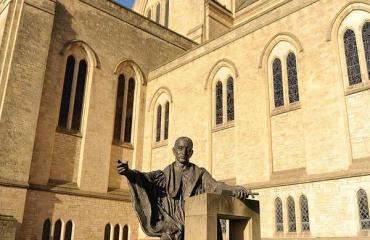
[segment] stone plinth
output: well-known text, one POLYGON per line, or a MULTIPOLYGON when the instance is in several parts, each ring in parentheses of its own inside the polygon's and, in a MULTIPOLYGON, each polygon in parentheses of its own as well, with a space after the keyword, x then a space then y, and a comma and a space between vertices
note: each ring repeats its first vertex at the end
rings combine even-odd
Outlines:
POLYGON ((189 198, 185 202, 185 240, 191 240, 195 239, 200 240, 217 240, 217 229, 218 219, 230 219, 230 239, 235 240, 261 240, 260 227, 259 202, 254 200, 247 200, 243 202, 233 197, 208 193, 189 198))
POLYGON ((8 216, 0 215, 0 239, 3 240, 15 240, 16 228, 16 224, 17 222, 15 218, 11 216, 8 216))

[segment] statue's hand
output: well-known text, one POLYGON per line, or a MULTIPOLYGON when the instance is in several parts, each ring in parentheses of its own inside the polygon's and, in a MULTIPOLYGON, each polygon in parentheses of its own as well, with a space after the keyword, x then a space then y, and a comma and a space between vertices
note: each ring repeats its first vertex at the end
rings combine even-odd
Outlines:
POLYGON ((253 191, 248 190, 241 186, 238 186, 234 187, 234 188, 232 192, 233 196, 239 199, 244 200, 248 198, 249 196, 253 196, 251 197, 254 198, 254 193, 251 192, 253 191))
POLYGON ((128 174, 130 170, 128 164, 128 162, 127 161, 121 162, 123 161, 119 160, 118 159, 117 170, 120 175, 126 175, 124 176, 128 175, 128 174))

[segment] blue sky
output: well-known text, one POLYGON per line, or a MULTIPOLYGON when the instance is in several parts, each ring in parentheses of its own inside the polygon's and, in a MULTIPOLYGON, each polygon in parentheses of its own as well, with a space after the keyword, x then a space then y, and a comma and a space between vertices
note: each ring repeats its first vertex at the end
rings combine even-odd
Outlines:
POLYGON ((114 0, 124 6, 129 7, 127 8, 131 8, 134 1, 135 0, 114 0))

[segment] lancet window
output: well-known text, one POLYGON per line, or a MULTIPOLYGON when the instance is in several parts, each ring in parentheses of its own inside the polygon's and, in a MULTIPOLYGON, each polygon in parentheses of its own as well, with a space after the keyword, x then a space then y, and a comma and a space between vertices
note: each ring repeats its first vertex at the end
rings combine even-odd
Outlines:
POLYGON ((364 48, 365 54, 366 62, 368 77, 370 80, 370 23, 368 22, 366 22, 363 27, 362 30, 362 36, 364 48))
POLYGON ((57 220, 54 226, 54 231, 53 240, 61 240, 62 223, 62 222, 59 218, 59 220, 57 220))
POLYGON ((346 62, 347 66, 347 70, 349 85, 354 85, 362 82, 360 64, 358 53, 358 50, 356 40, 356 36, 354 31, 350 29, 348 29, 344 34, 344 45, 346 62))
POLYGON ((161 129, 162 123, 161 125, 162 121, 162 106, 160 105, 159 104, 157 108, 157 112, 156 129, 156 142, 159 142, 161 139, 161 131, 162 127, 161 129))
POLYGON ((294 199, 290 196, 287 201, 288 219, 288 228, 289 232, 296 232, 296 223, 295 206, 294 199))
POLYGON ((230 77, 227 81, 227 121, 233 121, 234 119, 234 85, 233 78, 230 77))
POLYGON ((119 224, 116 224, 114 228, 113 240, 121 240, 119 239, 120 237, 119 238, 120 233, 120 228, 119 224))
POLYGON ((159 102, 156 108, 156 118, 155 127, 156 125, 155 134, 155 142, 159 142, 167 140, 169 136, 170 108, 170 104, 167 100, 162 98, 159 102))
POLYGON ((122 240, 128 240, 129 230, 128 226, 126 225, 125 224, 122 230, 122 240))
POLYGON ((360 225, 360 229, 363 230, 370 230, 370 218, 368 202, 367 194, 363 189, 359 189, 357 193, 357 198, 359 214, 360 225))
POLYGON ((105 225, 104 234, 104 240, 110 240, 111 232, 111 224, 109 223, 105 225))
POLYGON ((156 6, 156 21, 159 25, 160 21, 161 11, 161 6, 159 2, 156 6))
POLYGON ((275 107, 280 107, 284 105, 284 97, 283 86, 282 69, 281 60, 277 58, 277 59, 274 60, 273 65, 273 79, 274 95, 274 99, 275 107))
POLYGON ((220 81, 218 81, 216 85, 215 98, 216 96, 216 125, 224 123, 223 122, 223 89, 222 82, 220 81))
POLYGON ((169 0, 166 0, 165 7, 165 19, 164 23, 165 27, 168 27, 169 25, 169 0))
POLYGON ((275 222, 276 232, 282 232, 284 231, 283 216, 283 209, 282 202, 280 198, 276 198, 275 201, 275 222))
POLYGON ((306 196, 304 195, 303 194, 300 198, 300 202, 301 220, 301 228, 303 232, 307 232, 310 231, 310 223, 309 216, 308 201, 306 196))
POLYGON ((50 239, 51 229, 51 223, 50 219, 48 219, 44 221, 42 235, 42 240, 48 240, 50 239))
POLYGON ((291 53, 288 54, 287 61, 288 84, 288 88, 289 102, 290 103, 298 102, 299 100, 298 84, 297 67, 296 62, 296 58, 295 54, 291 52, 291 53))
POLYGON ((72 240, 72 234, 73 228, 73 224, 71 220, 69 220, 66 224, 64 239, 65 240, 72 240))

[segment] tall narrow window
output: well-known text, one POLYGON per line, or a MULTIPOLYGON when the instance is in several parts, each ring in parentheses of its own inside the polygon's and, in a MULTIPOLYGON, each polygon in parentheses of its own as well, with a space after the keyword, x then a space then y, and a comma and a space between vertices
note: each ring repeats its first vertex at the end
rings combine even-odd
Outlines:
POLYGON ((349 85, 352 85, 357 84, 362 82, 361 75, 357 46, 355 33, 351 30, 347 30, 344 35, 344 44, 346 60, 348 77, 349 81, 349 85))
POLYGON ((71 54, 67 59, 63 88, 62 98, 60 108, 58 127, 65 129, 67 128, 68 124, 68 115, 70 106, 70 102, 72 87, 74 73, 75 63, 75 59, 71 54))
POLYGON ((166 0, 165 7, 165 27, 168 27, 169 25, 169 0, 166 0))
POLYGON ((227 121, 233 121, 234 119, 234 91, 233 78, 230 77, 227 81, 227 121))
POLYGON ((370 22, 366 22, 368 23, 365 23, 362 30, 362 34, 364 47, 366 60, 367 66, 368 77, 370 80, 370 22))
POLYGON ((289 232, 296 232, 296 223, 295 206, 294 199, 292 197, 288 197, 287 203, 288 217, 288 228, 289 232))
POLYGON ((151 19, 151 10, 149 9, 147 13, 147 18, 150 19, 151 19))
POLYGON ((127 102, 126 113, 125 127, 124 140, 125 143, 130 143, 131 141, 132 130, 133 112, 134 103, 135 87, 135 80, 131 78, 129 81, 128 86, 127 102))
POLYGON ((215 110, 216 116, 216 125, 221 124, 222 124, 223 120, 223 95, 222 82, 220 81, 218 81, 216 85, 216 92, 215 90, 216 97, 216 105, 215 103, 216 112, 215 110))
POLYGON ((42 235, 42 240, 48 240, 50 239, 51 227, 51 223, 50 219, 48 219, 44 221, 42 235))
POLYGON ((156 142, 159 142, 161 139, 161 126, 162 110, 162 106, 160 105, 158 105, 157 110, 156 128, 156 142))
POLYGON ((165 107, 164 125, 164 138, 165 140, 168 139, 169 125, 169 102, 166 102, 165 107))
POLYGON ((296 57, 294 53, 289 53, 287 59, 287 64, 288 80, 289 100, 290 103, 298 102, 299 100, 298 82, 297 69, 296 61, 296 57))
POLYGON ((116 142, 120 142, 121 138, 122 119, 123 109, 124 96, 125 86, 125 78, 123 74, 121 74, 118 79, 117 95, 116 102, 115 122, 114 127, 114 139, 116 142))
POLYGON ((82 110, 83 106, 84 96, 86 77, 87 69, 87 64, 85 60, 81 60, 79 64, 78 74, 77 81, 75 97, 73 112, 72 123, 71 129, 73 130, 80 131, 81 125, 82 110))
POLYGON ((73 224, 71 220, 69 220, 66 224, 65 235, 64 240, 72 240, 72 238, 73 224))
POLYGON ((161 9, 159 2, 156 7, 156 21, 159 25, 160 21, 161 9))
POLYGON ((276 232, 283 232, 283 215, 282 202, 280 198, 276 198, 275 201, 275 216, 276 232))
POLYGON ((122 236, 122 240, 128 240, 129 229, 127 225, 124 225, 123 230, 122 236))
POLYGON ((300 198, 300 202, 301 218, 301 225, 302 223, 301 230, 305 232, 310 231, 310 227, 309 216, 308 202, 306 196, 302 195, 300 198))
POLYGON ((273 65, 273 79, 274 95, 274 99, 275 107, 279 107, 284 105, 284 95, 283 90, 282 73, 282 69, 281 60, 277 58, 277 59, 274 60, 273 65))
POLYGON ((360 189, 357 193, 357 197, 359 213, 360 226, 361 230, 370 230, 370 218, 369 211, 368 200, 366 192, 362 189, 360 189))
POLYGON ((104 231, 104 240, 110 240, 111 229, 111 225, 109 223, 107 224, 106 225, 104 231))
POLYGON ((113 240, 119 240, 120 228, 120 227, 117 223, 114 228, 114 231, 113 240))
POLYGON ((54 231, 53 240, 61 240, 61 234, 62 226, 62 222, 59 218, 59 220, 57 220, 56 224, 55 222, 54 231))

